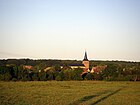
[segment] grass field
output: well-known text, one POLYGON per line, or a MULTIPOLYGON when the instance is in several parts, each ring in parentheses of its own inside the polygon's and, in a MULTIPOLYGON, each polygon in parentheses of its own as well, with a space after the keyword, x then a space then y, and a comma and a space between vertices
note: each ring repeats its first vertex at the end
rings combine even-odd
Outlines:
POLYGON ((140 82, 115 82, 95 81, 55 81, 39 82, 35 81, 37 82, 0 82, 0 105, 140 105, 140 82))

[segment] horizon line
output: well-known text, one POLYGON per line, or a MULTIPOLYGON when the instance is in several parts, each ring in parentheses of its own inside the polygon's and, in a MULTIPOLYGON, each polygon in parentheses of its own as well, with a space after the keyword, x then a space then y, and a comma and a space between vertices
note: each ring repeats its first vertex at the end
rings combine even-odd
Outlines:
MULTIPOLYGON (((0 58, 0 60, 8 60, 12 59, 10 60, 14 59, 18 60, 23 59, 38 60, 72 60, 81 61, 84 59, 73 59, 63 58, 65 59, 59 58, 34 58, 26 57, 28 58, 25 57, 21 58, 23 57, 19 58, 0 58)), ((123 62, 123 61, 126 62, 140 62, 140 60, 130 60, 116 59, 89 59, 89 61, 116 61, 120 62, 118 61, 123 62)))

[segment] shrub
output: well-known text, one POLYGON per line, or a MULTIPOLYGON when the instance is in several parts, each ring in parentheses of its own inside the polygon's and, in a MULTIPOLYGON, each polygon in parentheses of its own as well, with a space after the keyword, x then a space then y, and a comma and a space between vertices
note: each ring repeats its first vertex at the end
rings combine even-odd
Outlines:
POLYGON ((4 79, 4 75, 2 74, 0 74, 0 80, 3 81, 4 79))
POLYGON ((16 78, 12 78, 12 81, 17 81, 17 79, 16 78))
POLYGON ((8 72, 4 74, 4 80, 7 81, 11 80, 12 77, 9 72, 8 72))
POLYGON ((55 80, 56 79, 58 81, 62 81, 63 80, 60 75, 56 76, 55 80))
POLYGON ((33 82, 34 81, 38 81, 39 77, 38 79, 38 73, 34 73, 32 77, 33 82))
POLYGON ((94 79, 93 74, 89 73, 87 73, 87 76, 86 74, 85 79, 89 80, 93 80, 94 79))

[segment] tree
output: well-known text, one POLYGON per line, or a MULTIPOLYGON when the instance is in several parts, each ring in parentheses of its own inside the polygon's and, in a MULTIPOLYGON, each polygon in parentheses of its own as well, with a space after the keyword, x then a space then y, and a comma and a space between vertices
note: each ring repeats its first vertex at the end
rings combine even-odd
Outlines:
POLYGON ((47 75, 45 71, 44 73, 43 69, 41 72, 38 72, 38 80, 41 81, 46 81, 47 79, 47 75))
POLYGON ((85 79, 89 80, 93 80, 94 78, 93 74, 91 73, 87 73, 87 76, 86 74, 85 79))
POLYGON ((102 73, 98 73, 97 75, 97 73, 93 73, 93 76, 94 80, 102 80, 103 78, 102 77, 102 73))
POLYGON ((117 66, 113 64, 111 64, 106 67, 108 68, 106 68, 102 71, 102 75, 104 79, 108 80, 109 79, 118 77, 118 75, 117 66))
POLYGON ((60 72, 61 71, 61 67, 59 65, 55 65, 54 68, 54 69, 56 72, 60 72))
POLYGON ((39 79, 38 73, 39 74, 40 73, 33 72, 32 79, 34 81, 38 81, 39 79))
POLYGON ((12 78, 11 74, 8 72, 7 71, 4 75, 4 80, 6 81, 10 81, 12 78))
POLYGON ((13 64, 14 65, 19 66, 19 63, 17 59, 8 59, 7 62, 7 64, 13 64))
POLYGON ((73 74, 72 70, 66 69, 68 70, 65 70, 63 71, 64 75, 64 80, 72 80, 73 78, 73 74))
POLYGON ((55 77, 53 72, 51 71, 49 71, 48 73, 47 71, 48 77, 47 79, 50 80, 55 80, 55 77))
POLYGON ((73 70, 73 80, 82 80, 82 76, 81 75, 83 71, 83 69, 81 68, 77 68, 73 70))
POLYGON ((23 69, 25 70, 21 71, 21 80, 24 81, 28 81, 29 80, 28 75, 28 70, 27 69, 23 69))

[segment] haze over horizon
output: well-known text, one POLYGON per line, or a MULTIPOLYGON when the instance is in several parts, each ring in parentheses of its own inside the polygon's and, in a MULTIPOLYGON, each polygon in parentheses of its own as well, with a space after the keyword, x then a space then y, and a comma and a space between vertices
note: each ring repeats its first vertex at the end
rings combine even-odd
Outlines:
POLYGON ((136 61, 140 61, 140 0, 0 0, 0 59, 15 58, 20 58, 43 59, 67 59, 82 60, 86 49, 88 56, 89 60, 113 60, 136 61))

